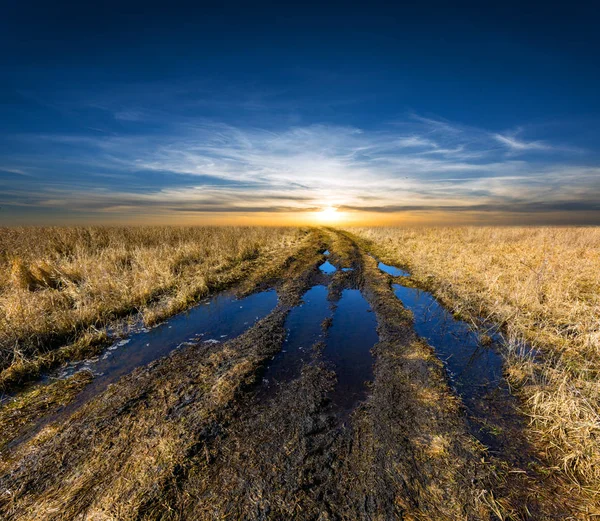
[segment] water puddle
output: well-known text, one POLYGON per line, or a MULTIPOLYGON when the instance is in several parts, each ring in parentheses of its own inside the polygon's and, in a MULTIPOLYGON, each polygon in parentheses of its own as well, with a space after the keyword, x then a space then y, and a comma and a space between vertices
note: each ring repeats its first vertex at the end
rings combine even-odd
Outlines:
MULTIPOLYGON (((480 324, 486 331, 483 337, 467 323, 457 319, 437 301, 431 293, 399 284, 392 284, 396 296, 414 315, 414 329, 419 336, 425 339, 444 363, 453 387, 462 400, 468 412, 467 420, 473 435, 500 457, 526 465, 532 458, 526 439, 522 436, 524 421, 518 410, 518 404, 503 376, 503 359, 496 349, 505 342, 498 328, 491 324, 480 324)), ((410 276, 408 272, 379 262, 379 269, 393 276, 410 276)), ((520 344, 519 348, 524 355, 536 359, 537 351, 524 344, 520 344)))
POLYGON ((329 329, 324 356, 334 364, 337 376, 337 384, 332 394, 333 405, 345 412, 350 411, 357 402, 365 397, 367 393, 365 382, 373 379, 373 359, 370 352, 371 348, 378 342, 377 325, 375 315, 371 311, 368 303, 357 289, 344 289, 335 309, 331 328, 329 329))
MULTIPOLYGON (((511 393, 507 382, 503 377, 503 359, 495 349, 505 341, 498 329, 488 325, 486 335, 490 339, 482 346, 480 335, 465 322, 455 319, 430 293, 398 284, 393 284, 394 293, 413 314, 415 331, 431 345, 445 365, 454 389, 461 398, 467 410, 467 420, 472 434, 493 453, 505 460, 521 466, 526 466, 535 458, 524 435, 525 421, 518 409, 518 402, 511 393)), ((523 344, 521 348, 525 355, 535 357, 535 351, 523 344)))
POLYGON ((97 386, 104 386, 135 369, 168 354, 173 350, 185 343, 203 341, 209 343, 219 343, 237 336, 250 327, 257 320, 264 317, 273 310, 277 303, 277 295, 275 289, 254 294, 239 300, 231 293, 220 294, 208 301, 203 302, 184 313, 175 316, 163 323, 151 329, 146 329, 114 344, 106 350, 104 354, 95 359, 73 364, 62 370, 59 376, 63 378, 83 369, 91 370, 97 377, 89 387, 94 387, 97 393, 97 386))
MULTIPOLYGON (((445 364, 457 392, 468 407, 497 388, 502 381, 502 357, 488 346, 481 345, 480 336, 465 322, 455 319, 451 313, 442 306, 438 302, 430 293, 394 283, 393 287, 395 295, 400 299, 404 306, 414 314, 414 328, 418 335, 427 340, 445 364)), ((501 341, 500 334, 493 333, 489 336, 496 341, 501 341)))
POLYGON ((393 266, 387 265, 382 262, 378 262, 378 268, 383 272, 395 277, 400 276, 409 277, 410 273, 402 269, 393 266))
POLYGON ((373 360, 370 350, 379 341, 376 318, 369 305, 358 289, 343 289, 338 301, 332 304, 329 289, 323 285, 316 285, 304 294, 301 305, 291 310, 286 320, 286 327, 288 333, 281 350, 266 367, 261 387, 258 391, 258 402, 263 402, 280 386, 299 376, 303 365, 310 362, 313 356, 313 346, 318 342, 324 340, 325 346, 322 355, 325 361, 331 365, 336 374, 337 383, 330 395, 333 406, 340 418, 344 420, 360 400, 365 398, 368 390, 366 382, 373 379, 373 360), (324 332, 322 323, 327 319, 331 320, 329 328, 324 332))
POLYGON ((323 253, 323 255, 329 256, 330 254, 329 250, 325 250, 323 253))
POLYGON ((354 268, 351 268, 347 267, 345 268, 341 268, 341 271, 344 272, 350 272, 354 271, 354 268))
POLYGON ((292 309, 286 319, 285 327, 288 333, 281 350, 267 366, 263 379, 263 384, 259 392, 260 398, 275 388, 273 387, 290 381, 299 376, 302 365, 310 360, 313 345, 324 337, 322 326, 323 321, 331 315, 330 303, 327 298, 328 294, 328 287, 318 284, 306 292, 302 298, 302 304, 292 309))
POLYGON ((103 391, 110 384, 134 370, 168 354, 172 351, 189 343, 205 342, 210 343, 221 343, 239 335, 249 328, 258 320, 268 315, 277 306, 278 298, 275 289, 251 295, 239 300, 231 293, 221 294, 192 308, 186 312, 175 316, 158 326, 132 334, 129 338, 117 341, 100 356, 93 359, 71 364, 57 373, 45 377, 45 382, 58 378, 64 378, 82 370, 89 370, 95 375, 94 380, 78 394, 74 400, 63 409, 47 417, 43 417, 26 433, 12 442, 10 446, 17 444, 50 422, 66 416, 103 391))
POLYGON ((337 271, 337 268, 332 264, 328 261, 326 261, 318 267, 324 273, 329 275, 337 271))

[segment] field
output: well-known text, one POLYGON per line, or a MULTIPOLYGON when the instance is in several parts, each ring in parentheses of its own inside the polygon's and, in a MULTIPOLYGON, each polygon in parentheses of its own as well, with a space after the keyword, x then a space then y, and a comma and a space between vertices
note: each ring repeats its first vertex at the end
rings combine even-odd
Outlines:
POLYGON ((25 228, 0 230, 0 383, 6 394, 0 406, 0 518, 9 520, 58 519, 120 520, 125 519, 505 520, 593 519, 600 514, 599 383, 600 231, 589 228, 309 228, 141 228, 25 228), (456 359, 474 337, 482 360, 501 360, 499 378, 469 393, 432 336, 419 337, 420 308, 398 298, 400 289, 423 298, 437 298, 451 313, 445 320, 470 330, 452 344, 456 359), (385 274, 378 261, 407 270, 385 274))
POLYGON ((531 434, 548 459, 561 468, 576 488, 580 487, 596 497, 600 492, 600 372, 600 230, 593 228, 485 228, 367 229, 354 230, 359 236, 373 242, 375 249, 382 257, 409 268, 416 283, 429 288, 456 313, 472 317, 486 317, 505 327, 509 341, 505 347, 506 373, 523 400, 523 407, 531 421, 531 434), (535 360, 518 347, 523 339, 542 354, 535 360))
POLYGON ((173 228, 165 227, 97 228, 6 228, 0 230, 0 380, 1 387, 13 385, 33 374, 71 357, 90 353, 94 345, 106 339, 103 329, 117 318, 140 314, 149 325, 186 308, 201 297, 244 276, 257 260, 281 254, 299 240, 301 232, 288 228, 227 227, 223 228, 173 228))

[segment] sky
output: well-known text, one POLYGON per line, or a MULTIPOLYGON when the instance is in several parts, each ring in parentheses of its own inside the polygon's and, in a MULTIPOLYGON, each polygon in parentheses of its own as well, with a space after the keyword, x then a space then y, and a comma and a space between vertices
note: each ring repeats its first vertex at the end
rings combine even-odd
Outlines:
POLYGON ((0 25, 0 225, 65 224, 600 224, 600 10, 591 3, 502 3, 498 5, 418 2, 408 4, 332 2, 323 3, 147 2, 58 2, 15 2, 4 6, 0 25))

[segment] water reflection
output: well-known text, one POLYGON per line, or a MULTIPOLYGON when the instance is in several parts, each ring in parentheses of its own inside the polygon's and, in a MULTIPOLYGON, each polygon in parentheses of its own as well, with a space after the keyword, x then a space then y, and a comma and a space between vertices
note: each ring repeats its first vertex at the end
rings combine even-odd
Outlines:
POLYGON ((337 271, 336 267, 328 261, 325 262, 319 266, 319 268, 323 273, 327 274, 331 274, 337 271))
POLYGON ((344 289, 334 313, 332 326, 329 330, 324 356, 335 365, 337 384, 333 393, 332 398, 334 405, 344 411, 350 411, 357 402, 366 396, 367 390, 365 382, 373 379, 373 360, 370 350, 379 341, 376 329, 377 324, 375 316, 371 311, 368 303, 357 289, 344 289))
POLYGON ((237 336, 253 325, 255 321, 266 316, 274 309, 278 301, 276 291, 269 290, 237 300, 233 294, 227 293, 221 294, 192 308, 188 311, 178 315, 151 329, 145 329, 117 342, 108 348, 102 356, 95 359, 71 364, 58 375, 64 377, 83 369, 91 370, 97 377, 84 391, 85 395, 99 392, 112 382, 136 368, 166 355, 186 342, 197 342, 218 343, 237 336))
MULTIPOLYGON (((430 293, 398 284, 393 284, 394 293, 414 315, 414 328, 418 335, 426 339, 446 365, 452 381, 457 391, 466 402, 472 401, 482 397, 498 386, 502 379, 502 357, 492 349, 481 344, 479 335, 466 322, 455 319, 430 293)), ((497 341, 502 340, 498 334, 490 333, 491 338, 497 341)))
POLYGON ((410 276, 410 273, 402 269, 393 266, 387 265, 382 262, 378 262, 378 268, 382 271, 392 276, 403 276, 407 277, 410 276))
POLYGON ((313 345, 324 337, 322 326, 323 321, 331 315, 330 303, 327 298, 328 288, 322 285, 317 285, 306 292, 302 298, 302 304, 292 309, 286 319, 285 327, 287 331, 287 335, 281 350, 267 366, 263 379, 263 389, 259 392, 263 393, 274 389, 276 385, 287 382, 298 376, 303 363, 309 361, 313 345))

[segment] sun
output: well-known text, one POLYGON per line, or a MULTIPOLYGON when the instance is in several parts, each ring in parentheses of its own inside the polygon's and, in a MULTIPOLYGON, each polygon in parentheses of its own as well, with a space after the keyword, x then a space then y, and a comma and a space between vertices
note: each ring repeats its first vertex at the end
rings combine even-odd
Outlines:
POLYGON ((327 206, 318 212, 318 217, 320 221, 330 223, 338 221, 341 217, 336 208, 331 206, 327 206))

